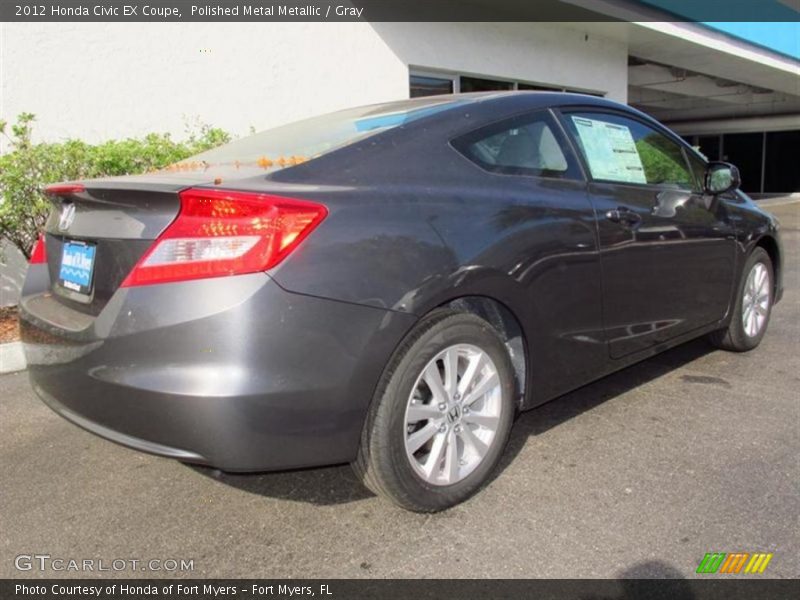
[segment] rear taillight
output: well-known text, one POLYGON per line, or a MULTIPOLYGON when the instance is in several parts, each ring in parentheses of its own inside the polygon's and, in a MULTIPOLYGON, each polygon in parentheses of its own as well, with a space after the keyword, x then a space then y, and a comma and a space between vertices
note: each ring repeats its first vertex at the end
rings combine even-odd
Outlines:
POLYGON ((126 287, 250 273, 264 271, 276 265, 288 255, 327 215, 327 209, 322 205, 310 202, 256 193, 220 190, 190 189, 179 194, 181 205, 179 214, 134 267, 121 286, 126 287))
POLYGON ((29 264, 41 264, 47 262, 47 258, 45 236, 44 232, 40 234, 33 247, 29 264))

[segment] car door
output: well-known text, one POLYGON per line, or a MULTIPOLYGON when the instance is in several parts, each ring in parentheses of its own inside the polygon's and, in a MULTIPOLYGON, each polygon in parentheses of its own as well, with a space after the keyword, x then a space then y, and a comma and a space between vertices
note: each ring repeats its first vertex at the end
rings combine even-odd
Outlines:
POLYGON ((734 230, 724 202, 703 194, 697 166, 690 165, 686 147, 668 132, 626 113, 612 111, 579 110, 562 112, 563 123, 582 157, 590 179, 589 190, 597 220, 597 230, 602 266, 604 327, 611 357, 620 358, 670 340, 722 318, 727 311, 735 261, 734 230))
POLYGON ((460 272, 480 285, 480 291, 508 304, 521 323, 528 350, 527 374, 533 388, 527 399, 534 405, 598 377, 607 370, 608 359, 603 336, 600 260, 597 248, 594 210, 586 192, 586 183, 578 160, 552 112, 542 109, 499 120, 451 141, 453 147, 481 169, 468 169, 457 191, 469 209, 456 205, 450 214, 438 213, 435 227, 465 266, 460 272), (485 286, 501 273, 490 289, 485 286))

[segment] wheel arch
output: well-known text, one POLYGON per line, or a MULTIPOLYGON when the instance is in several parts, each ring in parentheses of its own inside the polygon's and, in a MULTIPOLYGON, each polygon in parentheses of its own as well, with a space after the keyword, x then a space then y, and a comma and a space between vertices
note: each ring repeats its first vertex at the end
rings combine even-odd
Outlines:
POLYGON ((517 388, 517 404, 519 408, 523 407, 527 389, 527 378, 529 371, 529 356, 528 345, 523 327, 518 317, 512 309, 504 303, 490 296, 482 295, 467 295, 451 299, 437 306, 434 310, 445 309, 474 314, 486 321, 496 330, 503 340, 514 368, 517 388))
POLYGON ((769 234, 765 234, 758 239, 754 245, 753 249, 760 247, 766 251, 772 263, 773 273, 773 291, 773 298, 777 297, 779 282, 782 275, 781 268, 781 252, 780 247, 776 239, 769 234))

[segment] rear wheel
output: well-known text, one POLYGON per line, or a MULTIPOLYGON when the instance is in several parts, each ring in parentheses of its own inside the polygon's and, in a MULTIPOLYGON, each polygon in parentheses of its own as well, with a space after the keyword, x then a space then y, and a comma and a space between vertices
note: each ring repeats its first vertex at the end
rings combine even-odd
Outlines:
POLYGON ((513 367, 503 342, 490 324, 475 315, 440 311, 421 321, 399 349, 384 373, 366 423, 354 469, 367 487, 406 509, 423 512, 434 512, 458 504, 471 496, 485 484, 496 465, 506 444, 515 412, 513 367))
POLYGON ((731 321, 727 328, 713 333, 709 337, 712 344, 723 349, 740 352, 751 350, 759 345, 766 331, 771 313, 773 297, 773 267, 769 255, 763 248, 757 247, 748 258, 743 271, 744 275, 738 291, 731 321))

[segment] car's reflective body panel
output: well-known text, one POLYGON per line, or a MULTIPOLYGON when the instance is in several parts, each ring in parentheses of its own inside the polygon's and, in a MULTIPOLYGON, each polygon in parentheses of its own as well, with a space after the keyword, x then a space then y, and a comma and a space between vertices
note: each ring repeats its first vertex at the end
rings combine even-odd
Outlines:
POLYGON ((263 273, 228 278, 224 285, 213 279, 173 284, 181 290, 158 286, 121 289, 100 316, 75 333, 65 331, 71 324, 63 311, 46 321, 49 298, 31 297, 22 305, 27 316, 22 327, 34 388, 51 408, 89 430, 134 447, 190 461, 211 464, 234 471, 304 466, 321 462, 345 462, 355 454, 362 418, 376 381, 397 340, 415 320, 411 315, 288 293, 263 273), (175 305, 174 291, 192 300, 175 305))
MULTIPOLYGON (((56 295, 47 265, 32 265, 22 299, 23 330, 33 383, 48 403, 71 420, 110 439, 145 450, 233 470, 254 470, 328 464, 354 459, 367 408, 389 358, 417 321, 431 310, 464 297, 487 297, 507 308, 521 329, 526 358, 523 407, 527 409, 681 342, 722 327, 727 322, 745 257, 754 245, 768 243, 779 258, 780 244, 775 221, 741 193, 709 199, 695 193, 677 199, 656 188, 587 182, 586 167, 564 129, 558 130, 578 177, 561 179, 489 173, 464 157, 451 141, 490 123, 528 112, 544 111, 561 128, 564 108, 575 107, 622 111, 675 138, 650 118, 601 99, 561 94, 508 94, 463 104, 275 173, 226 171, 222 177, 224 187, 318 201, 328 208, 328 217, 292 254, 268 273, 112 290, 101 305, 81 306, 56 295), (639 213, 643 221, 634 230, 609 220, 605 214, 622 206, 639 213), (673 210, 675 202, 697 210, 673 210)), ((86 183, 87 194, 120 199, 130 190, 149 190, 152 210, 123 209, 119 227, 136 222, 132 257, 167 225, 177 191, 189 186, 215 186, 208 173, 178 173, 86 183)), ((61 237, 55 217, 48 222, 48 252, 57 252, 61 237)), ((780 296, 780 264, 775 292, 780 296)))

